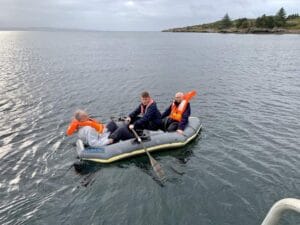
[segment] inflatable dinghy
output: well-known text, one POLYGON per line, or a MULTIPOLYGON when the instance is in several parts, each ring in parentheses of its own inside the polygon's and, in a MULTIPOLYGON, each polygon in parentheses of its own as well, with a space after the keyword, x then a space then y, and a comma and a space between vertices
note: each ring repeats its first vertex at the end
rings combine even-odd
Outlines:
MULTIPOLYGON (((80 159, 102 163, 110 163, 119 160, 137 155, 144 154, 145 152, 141 144, 134 139, 130 139, 125 141, 121 141, 117 143, 105 146, 98 148, 85 147, 81 140, 77 140, 77 154, 80 159)), ((164 149, 182 147, 186 145, 194 139, 195 139, 200 132, 202 127, 202 125, 199 118, 195 117, 190 117, 189 122, 184 131, 184 134, 180 134, 176 132, 164 132, 160 130, 156 131, 148 131, 147 139, 146 137, 142 144, 146 147, 149 152, 152 152, 164 149)))

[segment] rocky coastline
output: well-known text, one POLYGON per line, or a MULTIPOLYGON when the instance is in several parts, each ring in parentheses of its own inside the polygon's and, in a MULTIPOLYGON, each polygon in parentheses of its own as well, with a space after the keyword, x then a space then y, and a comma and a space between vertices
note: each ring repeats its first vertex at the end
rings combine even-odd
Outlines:
POLYGON ((202 29, 204 28, 199 29, 195 29, 187 27, 182 27, 184 28, 176 28, 164 30, 161 32, 187 32, 210 33, 227 33, 246 34, 300 34, 300 29, 296 29, 292 30, 281 28, 271 28, 273 29, 267 28, 258 28, 254 27, 245 29, 233 29, 235 28, 227 29, 202 29))

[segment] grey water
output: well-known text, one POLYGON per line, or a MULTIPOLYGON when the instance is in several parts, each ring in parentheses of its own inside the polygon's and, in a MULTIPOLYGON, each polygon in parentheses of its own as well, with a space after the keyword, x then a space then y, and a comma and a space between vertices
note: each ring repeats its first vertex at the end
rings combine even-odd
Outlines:
MULTIPOLYGON (((152 225, 173 224, 230 225, 255 225, 261 223, 272 204, 281 199, 289 197, 300 198, 300 35, 255 35, 137 32, 90 32, 0 31, 0 224, 109 224, 152 225), (140 91, 148 90, 162 112, 170 103, 177 90, 185 92, 194 89, 199 93, 191 102, 192 115, 200 118, 203 125, 201 135, 187 147, 152 154, 165 170, 168 180, 163 187, 157 184, 146 155, 106 165, 89 164, 86 173, 77 173, 71 165, 76 161, 75 145, 76 137, 66 137, 65 132, 74 111, 78 108, 85 109, 103 122, 109 121, 110 116, 126 115, 138 105, 140 91), (81 185, 92 173, 94 178, 89 185, 81 185)), ((300 216, 295 213, 285 213, 281 224, 300 224, 300 216)))

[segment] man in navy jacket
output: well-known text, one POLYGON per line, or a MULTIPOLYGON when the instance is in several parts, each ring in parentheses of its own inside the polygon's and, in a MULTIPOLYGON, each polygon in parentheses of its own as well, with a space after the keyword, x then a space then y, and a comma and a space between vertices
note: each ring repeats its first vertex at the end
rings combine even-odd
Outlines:
POLYGON ((162 124, 161 119, 161 114, 158 109, 156 103, 150 96, 148 92, 142 92, 141 95, 141 104, 131 113, 129 115, 126 119, 127 119, 127 121, 131 123, 130 128, 141 129, 139 130, 145 129, 152 130, 156 130, 160 128, 162 124))
POLYGON ((131 113, 129 115, 126 119, 127 123, 131 125, 127 126, 122 126, 120 127, 111 134, 109 138, 110 138, 112 143, 115 143, 121 140, 125 140, 136 137, 133 134, 130 129, 141 130, 145 129, 152 130, 158 130, 162 125, 161 118, 161 114, 157 108, 156 104, 150 96, 148 92, 142 92, 141 97, 141 104, 131 113))

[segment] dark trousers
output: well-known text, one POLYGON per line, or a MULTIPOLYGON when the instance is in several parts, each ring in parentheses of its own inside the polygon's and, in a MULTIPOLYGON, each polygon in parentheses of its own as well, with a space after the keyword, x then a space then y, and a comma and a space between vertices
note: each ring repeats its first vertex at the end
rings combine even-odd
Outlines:
POLYGON ((134 135, 129 129, 127 124, 123 124, 125 125, 122 125, 115 130, 115 131, 110 134, 109 138, 113 139, 113 143, 119 142, 121 140, 127 140, 135 137, 134 135))
MULTIPOLYGON (((157 130, 160 128, 160 125, 158 125, 152 122, 148 122, 143 125, 135 125, 135 129, 140 130, 144 130, 144 129, 156 131, 157 130)), ((131 124, 134 124, 135 121, 141 118, 139 117, 135 117, 137 118, 133 118, 131 122, 131 124)))
POLYGON ((164 118, 162 122, 163 122, 163 130, 169 132, 173 132, 177 130, 179 125, 179 122, 171 119, 167 117, 165 118, 164 118))
MULTIPOLYGON (((131 130, 129 130, 128 126, 129 125, 124 123, 124 124, 118 127, 110 134, 109 138, 113 139, 113 143, 119 142, 121 140, 127 140, 135 137, 131 130)), ((143 131, 144 129, 151 130, 157 130, 160 128, 157 125, 150 122, 143 126, 135 126, 134 128, 138 135, 141 136, 143 135, 143 131)), ((107 126, 108 128, 108 125, 107 126)))
POLYGON ((109 132, 112 133, 116 130, 117 130, 118 126, 117 125, 114 121, 110 121, 110 122, 106 124, 106 127, 109 132))

